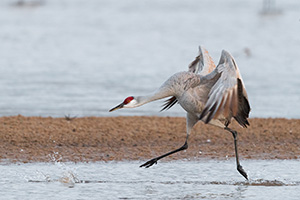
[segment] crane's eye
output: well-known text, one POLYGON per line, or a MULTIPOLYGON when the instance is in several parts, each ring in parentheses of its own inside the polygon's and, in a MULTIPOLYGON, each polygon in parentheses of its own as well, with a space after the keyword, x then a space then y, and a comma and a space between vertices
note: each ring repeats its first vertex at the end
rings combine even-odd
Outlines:
POLYGON ((126 105, 127 104, 131 102, 134 98, 133 96, 129 96, 131 97, 127 97, 124 101, 123 103, 126 105))

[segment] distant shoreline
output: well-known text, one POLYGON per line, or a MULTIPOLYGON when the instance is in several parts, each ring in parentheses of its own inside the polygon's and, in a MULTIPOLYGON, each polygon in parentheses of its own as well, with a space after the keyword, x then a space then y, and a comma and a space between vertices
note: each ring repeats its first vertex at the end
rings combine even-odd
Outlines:
MULTIPOLYGON (((186 135, 185 118, 181 117, 163 117, 143 116, 97 117, 69 118, 35 117, 26 117, 18 116, 0 117, 0 162, 50 162, 54 159, 61 161, 81 162, 133 160, 147 161, 149 159, 162 154, 179 147, 183 144, 186 135)), ((233 123, 229 126, 239 132, 239 152, 241 159, 300 159, 300 119, 270 118, 250 118, 250 127, 245 129, 239 127, 237 123, 233 123)), ((189 147, 186 151, 178 153, 163 160, 186 159, 225 159, 234 157, 233 139, 230 133, 218 128, 199 122, 195 127, 190 137, 189 143, 189 147)))

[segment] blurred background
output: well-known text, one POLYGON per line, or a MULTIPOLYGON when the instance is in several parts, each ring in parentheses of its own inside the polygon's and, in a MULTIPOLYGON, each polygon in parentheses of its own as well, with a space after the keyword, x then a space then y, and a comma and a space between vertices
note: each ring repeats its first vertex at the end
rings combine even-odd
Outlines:
POLYGON ((244 80, 252 109, 249 117, 275 117, 300 118, 300 1, 296 0, 277 1, 273 0, 224 0, 185 0, 128 0, 124 1, 106 0, 0 0, 0 116, 18 115, 63 117, 67 115, 80 117, 85 116, 149 115, 166 116, 185 116, 185 111, 178 105, 166 112, 159 112, 162 101, 152 103, 136 109, 124 109, 110 114, 108 110, 123 101, 125 97, 132 95, 144 95, 155 90, 169 77, 177 72, 187 70, 188 65, 198 53, 198 45, 206 47, 217 64, 222 49, 228 50, 235 58, 244 80))

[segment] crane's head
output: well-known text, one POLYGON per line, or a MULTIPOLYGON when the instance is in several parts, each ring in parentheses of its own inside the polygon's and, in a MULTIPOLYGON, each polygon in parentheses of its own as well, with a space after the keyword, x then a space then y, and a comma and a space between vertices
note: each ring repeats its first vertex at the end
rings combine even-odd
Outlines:
POLYGON ((120 104, 113 108, 108 111, 111 112, 118 109, 125 108, 131 108, 136 107, 137 102, 136 99, 132 96, 127 97, 121 104, 120 104))

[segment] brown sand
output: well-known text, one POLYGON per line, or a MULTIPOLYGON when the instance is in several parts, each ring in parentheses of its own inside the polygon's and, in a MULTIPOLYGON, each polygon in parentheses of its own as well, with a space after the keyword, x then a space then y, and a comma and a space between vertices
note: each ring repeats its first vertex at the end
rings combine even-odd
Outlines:
MULTIPOLYGON (((123 160, 141 160, 141 164, 149 159, 162 154, 179 147, 183 144, 186 136, 185 118, 175 117, 95 117, 77 118, 70 120, 63 118, 52 118, 13 116, 15 117, 0 117, 0 160, 14 162, 35 162, 39 161, 48 162, 54 157, 63 161, 85 162, 96 161, 123 160)), ((251 125, 248 129, 240 128, 236 123, 232 123, 230 127, 239 132, 239 145, 240 157, 244 159, 295 159, 300 158, 300 119, 268 119, 254 118, 249 120, 251 125)), ((209 158, 222 159, 230 158, 234 157, 234 152, 233 139, 231 133, 221 129, 207 125, 199 122, 195 127, 190 137, 189 143, 189 147, 186 151, 180 152, 164 159, 165 160, 186 158, 191 159, 209 158)))

